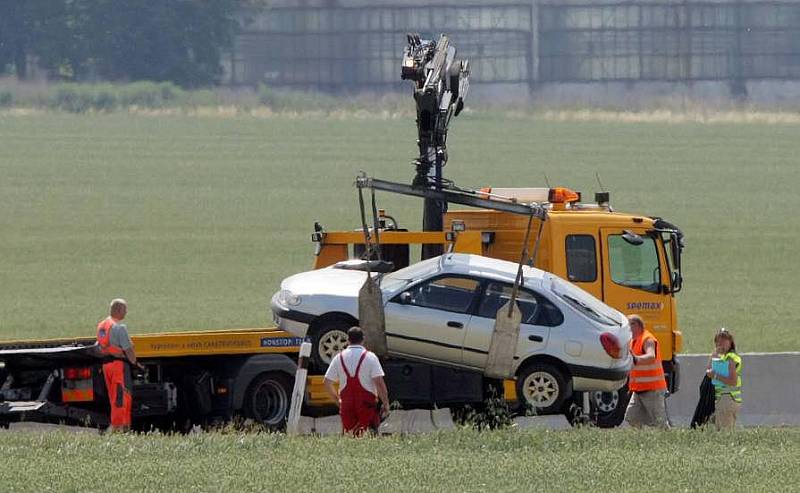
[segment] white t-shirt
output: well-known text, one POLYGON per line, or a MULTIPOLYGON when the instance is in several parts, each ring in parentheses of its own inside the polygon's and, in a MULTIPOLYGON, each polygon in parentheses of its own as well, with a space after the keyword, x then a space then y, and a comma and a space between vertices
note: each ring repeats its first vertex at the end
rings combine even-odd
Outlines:
MULTIPOLYGON (((347 377, 342 367, 342 360, 344 360, 347 370, 351 376, 355 376, 355 372, 360 358, 365 349, 362 345, 350 345, 338 355, 334 357, 325 375, 326 379, 339 383, 339 392, 346 387, 347 377)), ((373 394, 377 395, 376 387, 373 381, 374 377, 384 377, 384 372, 377 357, 373 352, 369 352, 362 363, 358 377, 362 387, 373 394)))

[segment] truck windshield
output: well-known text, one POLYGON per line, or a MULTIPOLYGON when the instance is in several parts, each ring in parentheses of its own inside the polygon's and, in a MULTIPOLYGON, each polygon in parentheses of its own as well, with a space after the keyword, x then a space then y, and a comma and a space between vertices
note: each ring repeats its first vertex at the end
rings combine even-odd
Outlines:
POLYGON ((643 242, 637 245, 626 241, 622 235, 609 235, 608 244, 611 278, 614 283, 628 287, 653 292, 659 292, 661 276, 660 264, 655 239, 650 237, 643 237, 643 242))
POLYGON ((620 321, 621 315, 612 308, 606 305, 581 289, 559 278, 553 278, 553 291, 561 298, 570 305, 591 319, 599 323, 610 326, 618 326, 622 325, 620 321))
POLYGON ((680 267, 680 259, 675 257, 680 255, 679 239, 676 233, 670 232, 662 232, 661 237, 670 273, 671 285, 673 292, 677 292, 680 288, 681 284, 680 267))

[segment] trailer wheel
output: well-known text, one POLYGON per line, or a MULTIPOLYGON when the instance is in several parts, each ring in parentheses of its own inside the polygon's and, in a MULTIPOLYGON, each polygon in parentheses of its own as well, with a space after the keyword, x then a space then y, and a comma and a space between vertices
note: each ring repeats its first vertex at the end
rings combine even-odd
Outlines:
POLYGON ((347 347, 348 341, 347 331, 356 323, 340 318, 332 318, 321 323, 311 331, 312 348, 311 357, 313 368, 320 372, 324 372, 328 367, 335 356, 340 352, 347 347))
POLYGON ((517 394, 521 404, 533 410, 537 414, 553 414, 561 411, 566 400, 571 394, 568 378, 554 365, 543 362, 534 362, 525 366, 518 372, 516 386, 517 394))
POLYGON ((255 377, 248 387, 244 399, 244 412, 245 416, 263 425, 272 430, 284 430, 291 403, 291 383, 288 377, 282 373, 272 372, 266 372, 255 377))

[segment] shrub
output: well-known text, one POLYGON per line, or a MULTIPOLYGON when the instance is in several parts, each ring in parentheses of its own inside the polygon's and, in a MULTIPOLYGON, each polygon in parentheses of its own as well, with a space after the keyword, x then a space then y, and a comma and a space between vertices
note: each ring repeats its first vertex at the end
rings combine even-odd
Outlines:
POLYGON ((0 107, 9 107, 13 105, 14 101, 14 97, 12 92, 8 90, 0 90, 0 107))

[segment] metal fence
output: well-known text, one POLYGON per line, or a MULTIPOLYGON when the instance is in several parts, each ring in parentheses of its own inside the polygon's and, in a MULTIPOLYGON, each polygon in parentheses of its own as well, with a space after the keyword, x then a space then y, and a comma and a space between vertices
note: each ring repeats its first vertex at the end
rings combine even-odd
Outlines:
POLYGON ((616 5, 542 5, 538 14, 539 35, 540 81, 551 81, 666 80, 670 81, 796 78, 800 77, 800 5, 774 2, 748 3, 662 3, 641 2, 616 5))
POLYGON ((513 83, 534 85, 549 82, 648 81, 739 81, 749 79, 800 79, 800 2, 786 2, 634 1, 617 3, 588 0, 584 3, 536 2, 478 6, 439 5, 414 7, 396 6, 281 8, 241 13, 241 28, 231 60, 230 81, 235 84, 267 84, 341 92, 400 87, 399 64, 407 32, 418 32, 433 38, 443 31, 451 35, 463 57, 470 59, 473 83, 513 83))
POLYGON ((309 8, 287 8, 273 9, 263 14, 242 14, 243 29, 236 44, 233 63, 234 82, 247 83, 262 81, 278 85, 305 86, 335 90, 399 87, 400 61, 408 32, 421 32, 426 38, 446 32, 455 40, 460 55, 469 59, 473 69, 472 80, 476 82, 526 82, 531 79, 531 33, 533 22, 531 5, 506 5, 487 7, 460 7, 443 5, 419 7, 309 8))

